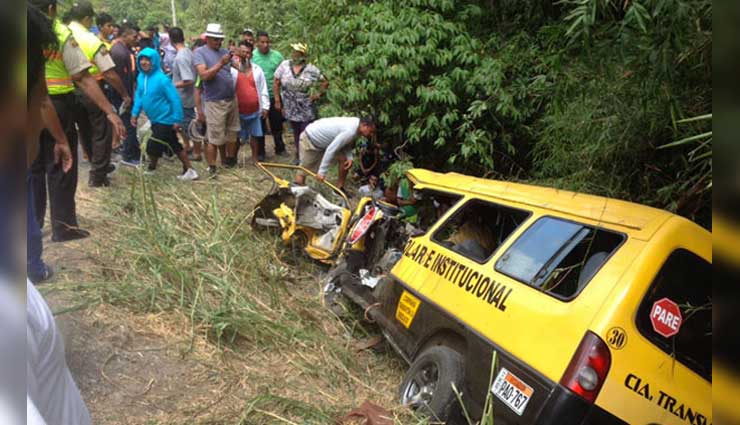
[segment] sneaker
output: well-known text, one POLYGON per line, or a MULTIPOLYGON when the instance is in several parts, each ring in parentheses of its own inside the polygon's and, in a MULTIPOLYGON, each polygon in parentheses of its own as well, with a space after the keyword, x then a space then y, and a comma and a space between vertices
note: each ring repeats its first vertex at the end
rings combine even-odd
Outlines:
POLYGON ((90 179, 88 182, 88 186, 92 188, 103 187, 108 187, 111 185, 111 181, 107 178, 109 177, 105 177, 102 179, 90 179))
POLYGON ((83 229, 73 228, 68 230, 64 231, 59 234, 52 234, 52 242, 62 242, 86 238, 90 236, 90 232, 83 229))
POLYGON ((296 158, 292 161, 292 165, 293 165, 297 166, 300 165, 300 160, 297 158, 296 158))
POLYGON ((181 175, 177 176, 177 179, 181 181, 189 181, 196 180, 200 177, 199 176, 195 169, 191 168, 188 169, 188 170, 181 175))
POLYGON ((29 280, 35 285, 43 283, 51 279, 54 275, 54 269, 50 265, 44 264, 44 269, 40 275, 36 276, 29 276, 29 280))
POLYGON ((217 167, 215 166, 209 166, 208 168, 209 178, 214 178, 217 176, 218 172, 217 167))
POLYGON ((135 168, 139 167, 140 163, 141 162, 137 159, 134 159, 130 160, 122 160, 120 163, 120 164, 131 167, 135 168))

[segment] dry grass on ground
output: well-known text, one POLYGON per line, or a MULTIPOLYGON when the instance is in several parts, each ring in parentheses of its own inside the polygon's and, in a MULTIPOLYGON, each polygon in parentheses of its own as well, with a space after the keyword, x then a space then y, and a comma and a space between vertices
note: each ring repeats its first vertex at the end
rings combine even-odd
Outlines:
POLYGON ((51 248, 50 257, 67 265, 55 284, 45 289, 58 311, 68 313, 58 317, 67 336, 68 358, 96 424, 328 424, 367 399, 390 410, 398 423, 420 423, 396 402, 396 390, 406 366, 393 352, 357 351, 355 343, 379 332, 360 318, 339 320, 321 305, 320 276, 325 270, 284 248, 275 235, 255 233, 249 226, 252 207, 269 189, 270 181, 252 166, 222 172, 218 179, 184 183, 174 180, 180 164, 164 162, 156 176, 147 177, 132 169, 118 170, 113 187, 105 191, 81 188, 80 207, 84 226, 94 231, 93 239, 51 248))

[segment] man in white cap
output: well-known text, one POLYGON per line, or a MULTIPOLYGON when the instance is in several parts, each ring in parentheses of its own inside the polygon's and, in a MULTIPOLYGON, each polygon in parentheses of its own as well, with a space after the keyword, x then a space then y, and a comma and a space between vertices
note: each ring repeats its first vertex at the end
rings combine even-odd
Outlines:
POLYGON ((227 164, 232 160, 226 157, 226 144, 235 140, 236 134, 240 129, 239 116, 235 96, 235 85, 230 69, 231 55, 227 49, 222 48, 224 36, 221 24, 208 24, 205 34, 206 44, 194 51, 193 62, 202 81, 203 87, 203 100, 206 118, 208 144, 206 148, 206 157, 208 164, 208 169, 211 176, 216 175, 216 166, 217 152, 221 153, 222 163, 227 164))

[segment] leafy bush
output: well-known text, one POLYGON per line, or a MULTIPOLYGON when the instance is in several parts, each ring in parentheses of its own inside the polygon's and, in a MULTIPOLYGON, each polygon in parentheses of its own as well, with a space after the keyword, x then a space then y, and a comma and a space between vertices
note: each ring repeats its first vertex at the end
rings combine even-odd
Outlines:
POLYGON ((684 118, 711 114, 712 3, 708 0, 605 0, 521 1, 383 0, 290 0, 244 3, 233 0, 182 0, 178 3, 185 12, 186 28, 201 28, 209 21, 221 21, 232 35, 245 26, 270 31, 278 49, 287 55, 289 42, 302 41, 309 45, 309 60, 320 67, 332 84, 320 107, 321 116, 375 112, 381 123, 381 138, 405 145, 416 166, 505 179, 524 180, 612 196, 668 208, 707 224, 711 191, 697 191, 677 180, 696 181, 709 170, 691 164, 689 146, 660 150, 656 148, 686 136, 677 123, 684 118))

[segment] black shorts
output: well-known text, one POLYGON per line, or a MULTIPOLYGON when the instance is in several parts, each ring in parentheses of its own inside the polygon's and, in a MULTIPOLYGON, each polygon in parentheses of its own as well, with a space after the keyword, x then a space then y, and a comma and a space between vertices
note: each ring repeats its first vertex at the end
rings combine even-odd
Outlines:
POLYGON ((172 125, 152 123, 152 135, 148 141, 146 151, 149 156, 158 158, 162 156, 166 153, 171 153, 176 156, 183 148, 178 139, 177 134, 172 125))

